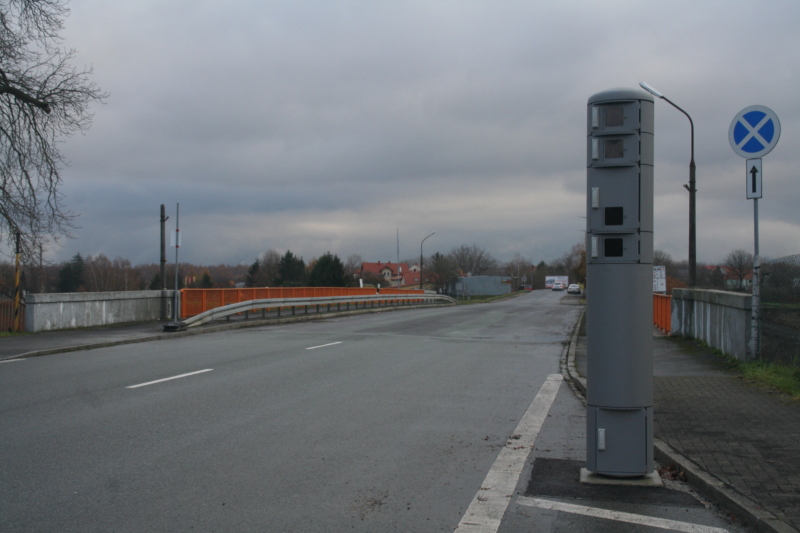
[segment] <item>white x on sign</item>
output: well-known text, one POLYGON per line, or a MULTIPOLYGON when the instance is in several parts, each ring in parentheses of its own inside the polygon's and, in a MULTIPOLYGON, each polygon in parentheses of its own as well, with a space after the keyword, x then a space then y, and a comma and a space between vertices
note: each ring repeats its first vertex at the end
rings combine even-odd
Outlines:
POLYGON ((750 106, 739 112, 733 120, 729 129, 729 141, 735 153, 746 158, 759 158, 770 152, 778 142, 780 135, 780 123, 776 114, 769 108, 762 106, 750 106))

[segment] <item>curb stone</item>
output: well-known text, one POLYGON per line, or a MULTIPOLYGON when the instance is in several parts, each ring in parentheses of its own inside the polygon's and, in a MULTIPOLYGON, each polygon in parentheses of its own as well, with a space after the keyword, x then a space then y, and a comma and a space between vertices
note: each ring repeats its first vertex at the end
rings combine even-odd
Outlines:
MULTIPOLYGON (((800 533, 799 531, 771 513, 765 510, 751 500, 738 493, 734 489, 703 470, 689 458, 681 454, 659 439, 654 438, 654 458, 663 465, 670 464, 685 472, 688 482, 705 497, 715 502, 724 509, 742 519, 758 533, 800 533)), ((571 339, 567 357, 565 378, 572 382, 585 401, 587 380, 577 372, 575 358, 579 329, 585 314, 585 307, 577 322, 571 339)))

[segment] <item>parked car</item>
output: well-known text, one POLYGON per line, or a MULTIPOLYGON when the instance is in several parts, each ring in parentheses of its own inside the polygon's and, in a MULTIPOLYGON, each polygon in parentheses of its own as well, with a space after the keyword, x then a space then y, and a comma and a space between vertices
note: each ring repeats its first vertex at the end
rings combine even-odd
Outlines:
POLYGON ((577 284, 570 284, 567 290, 568 294, 581 294, 581 290, 579 285, 577 284))
POLYGON ((552 289, 554 291, 562 291, 564 290, 564 286, 563 283, 559 282, 554 282, 552 289))

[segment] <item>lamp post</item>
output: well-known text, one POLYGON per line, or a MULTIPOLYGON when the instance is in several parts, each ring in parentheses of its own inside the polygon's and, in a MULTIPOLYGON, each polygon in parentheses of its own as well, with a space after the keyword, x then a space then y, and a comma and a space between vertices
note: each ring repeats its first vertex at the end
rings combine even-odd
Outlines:
POLYGON ((419 273, 420 277, 420 290, 423 289, 423 243, 430 237, 435 234, 435 230, 428 235, 421 241, 420 250, 420 269, 419 273))
POLYGON ((639 82, 641 87, 653 95, 664 100, 684 114, 689 119, 691 131, 691 157, 689 167, 689 184, 684 186, 689 192, 689 281, 690 287, 695 287, 696 282, 696 192, 694 150, 694 128, 692 119, 688 113, 655 89, 643 82, 639 82))

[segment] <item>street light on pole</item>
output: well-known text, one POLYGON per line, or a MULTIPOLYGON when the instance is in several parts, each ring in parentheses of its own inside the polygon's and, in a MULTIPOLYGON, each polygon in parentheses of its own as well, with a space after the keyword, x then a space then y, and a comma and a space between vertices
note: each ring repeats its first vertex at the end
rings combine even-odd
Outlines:
POLYGON ((689 184, 683 186, 688 190, 690 195, 689 200, 689 286, 694 288, 696 284, 696 194, 694 150, 694 128, 692 119, 688 113, 655 89, 643 82, 639 82, 641 87, 653 95, 664 100, 684 114, 689 119, 691 131, 691 156, 689 168, 689 184))
POLYGON ((420 289, 423 289, 423 243, 430 237, 436 233, 435 231, 428 235, 421 241, 420 250, 420 269, 419 273, 420 277, 420 289))

